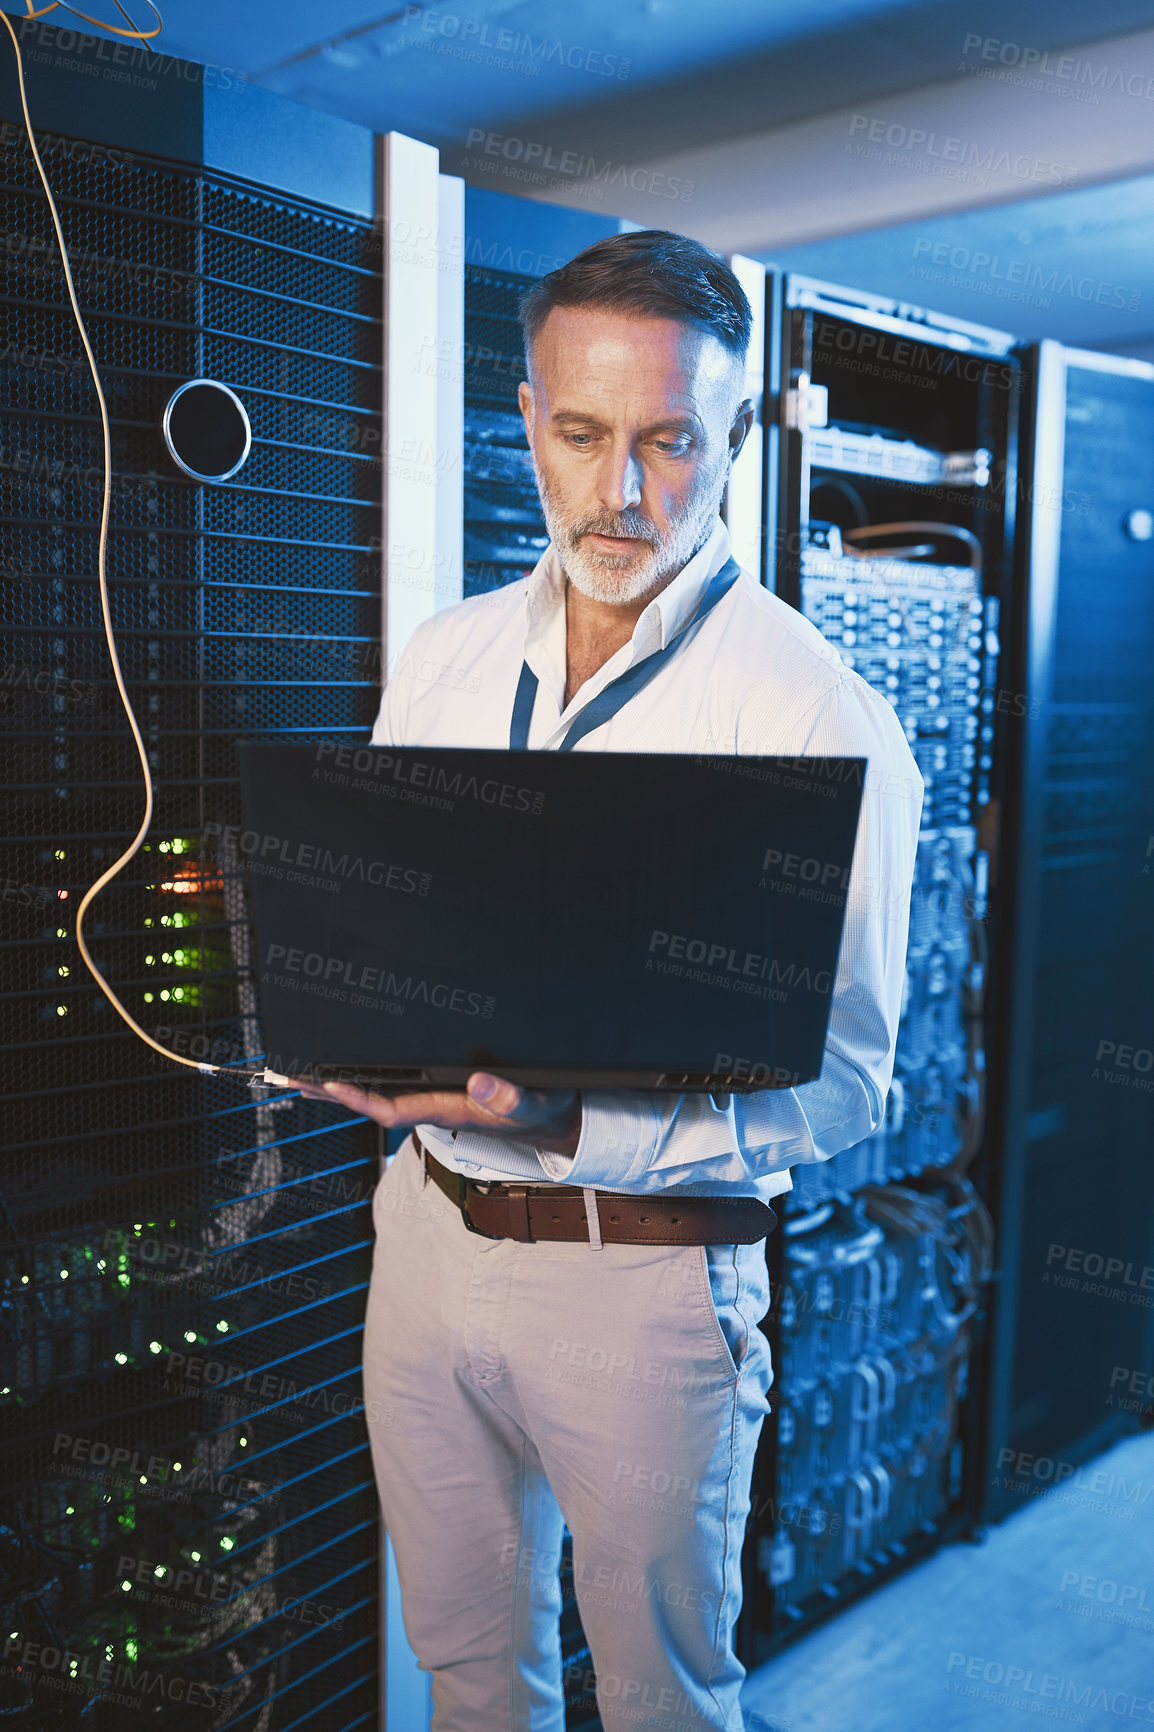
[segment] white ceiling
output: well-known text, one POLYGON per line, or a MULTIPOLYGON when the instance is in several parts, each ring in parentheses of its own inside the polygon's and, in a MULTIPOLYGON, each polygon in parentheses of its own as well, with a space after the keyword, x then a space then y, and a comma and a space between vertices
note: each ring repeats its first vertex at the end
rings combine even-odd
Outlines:
POLYGON ((1135 350, 1154 342, 1154 0, 886 0, 506 0, 382 1, 161 0, 163 53, 238 69, 264 88, 378 131, 401 130, 439 147, 443 168, 479 186, 691 232, 710 242, 1016 331, 1135 350), (1019 82, 1022 57, 1033 59, 1034 89, 1019 82), (1061 169, 1072 185, 1056 188, 1046 167, 1061 169), (1149 95, 1133 94, 1134 74, 1149 78, 1149 95))

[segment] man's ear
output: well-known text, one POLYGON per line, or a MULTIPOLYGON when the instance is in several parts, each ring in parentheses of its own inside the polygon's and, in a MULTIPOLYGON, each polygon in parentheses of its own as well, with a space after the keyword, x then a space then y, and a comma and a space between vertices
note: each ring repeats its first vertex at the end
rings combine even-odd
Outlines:
POLYGON ((729 434, 730 457, 731 463, 739 453, 752 426, 755 418, 753 399, 745 398, 737 406, 729 434))
POLYGON ((527 439, 532 445, 533 429, 533 398, 531 385, 526 381, 522 381, 518 388, 518 402, 525 426, 527 439))

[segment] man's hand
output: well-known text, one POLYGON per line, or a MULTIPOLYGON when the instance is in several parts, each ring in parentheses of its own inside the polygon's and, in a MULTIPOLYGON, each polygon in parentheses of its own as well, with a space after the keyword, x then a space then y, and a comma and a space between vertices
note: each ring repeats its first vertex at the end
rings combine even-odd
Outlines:
POLYGON ((303 1095, 311 1099, 332 1101, 362 1115, 391 1130, 426 1123, 453 1130, 469 1130, 525 1142, 547 1151, 571 1156, 576 1152, 582 1128, 581 1095, 573 1089, 528 1090, 485 1072, 470 1075, 465 1091, 458 1090, 388 1095, 364 1091, 351 1084, 332 1082, 321 1085, 296 1079, 303 1095))

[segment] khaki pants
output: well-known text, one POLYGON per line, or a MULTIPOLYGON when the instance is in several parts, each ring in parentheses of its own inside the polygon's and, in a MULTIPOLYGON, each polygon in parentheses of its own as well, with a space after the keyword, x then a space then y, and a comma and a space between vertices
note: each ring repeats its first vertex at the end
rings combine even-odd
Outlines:
POLYGON ((365 1335, 366 1410, 382 1510, 396 1552, 406 1633, 422 1668, 431 1673, 436 1732, 564 1732, 558 1564, 564 1524, 572 1532, 576 1597, 594 1663, 603 1726, 739 1731, 742 1669, 730 1642, 741 1599, 740 1565, 754 1453, 772 1379, 768 1346, 757 1325, 770 1303, 764 1242, 749 1246, 676 1247, 527 1244, 476 1237, 433 1183, 424 1184, 420 1158, 407 1141, 378 1185, 373 1208, 377 1240, 365 1335))

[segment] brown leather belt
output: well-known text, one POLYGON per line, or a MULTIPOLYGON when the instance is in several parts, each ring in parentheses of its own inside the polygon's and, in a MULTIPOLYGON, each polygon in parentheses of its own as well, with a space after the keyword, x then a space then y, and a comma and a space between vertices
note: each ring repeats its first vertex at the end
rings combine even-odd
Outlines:
MULTIPOLYGON (((753 1197, 643 1195, 597 1191, 595 1211, 603 1243, 679 1245, 753 1243, 765 1238, 778 1221, 772 1208, 753 1197)), ((445 1167, 421 1144, 414 1131, 411 1142, 424 1163, 425 1173, 460 1211, 464 1224, 470 1231, 489 1238, 510 1238, 519 1242, 556 1241, 591 1241, 590 1221, 583 1188, 563 1185, 534 1186, 500 1182, 479 1183, 445 1167)))

